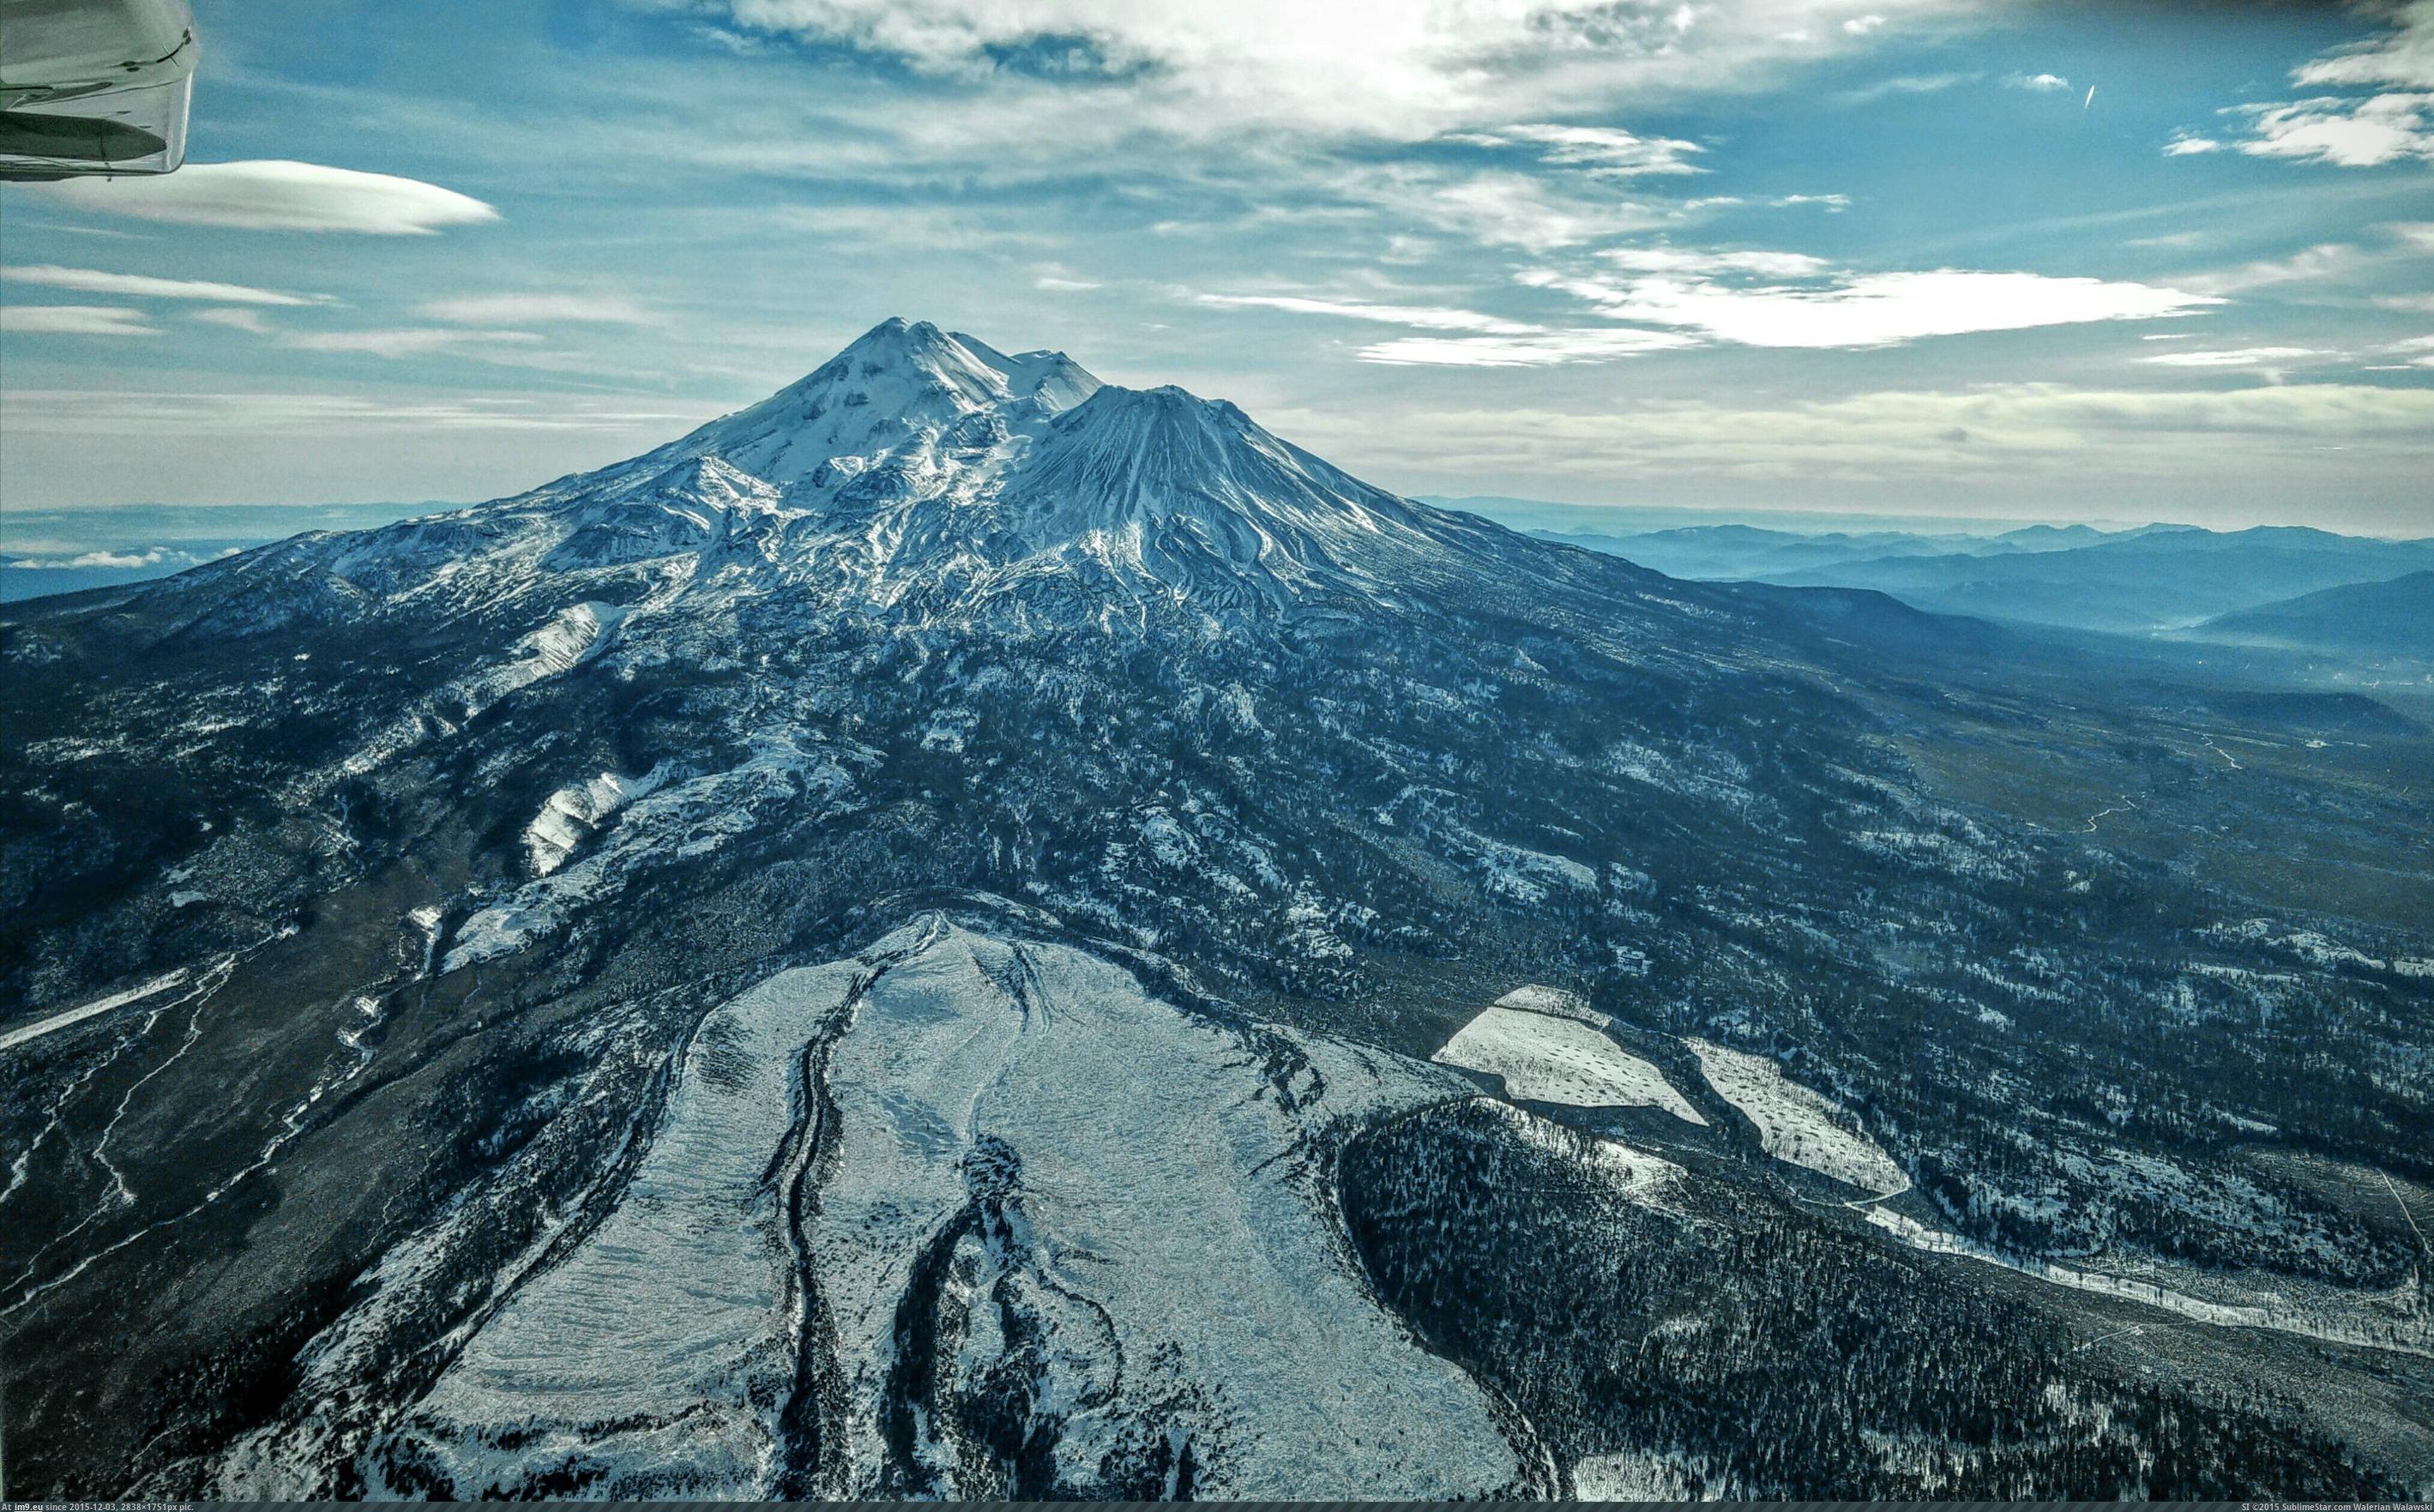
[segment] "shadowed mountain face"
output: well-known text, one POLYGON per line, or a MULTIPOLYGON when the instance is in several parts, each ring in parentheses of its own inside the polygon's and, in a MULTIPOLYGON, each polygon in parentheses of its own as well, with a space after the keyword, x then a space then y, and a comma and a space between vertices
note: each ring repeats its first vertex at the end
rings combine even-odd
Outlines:
POLYGON ((1338 1496, 1540 1493, 2377 1495, 2434 1475, 2421 1253, 2407 1209, 2434 1178, 2434 977, 2424 859, 2390 839, 2423 820, 2424 731, 2387 709, 2276 704, 2234 733, 2217 696, 1854 593, 1694 585, 1371 489, 1212 401, 1103 386, 1069 360, 891 320, 771 399, 630 461, 452 515, 289 541, 166 579, 11 610, 0 887, 14 926, 0 969, 0 1312, 16 1493, 1338 1496), (1861 1328, 1897 1390, 1850 1383, 1843 1328, 1861 1328), (2266 858, 2225 818, 2305 814, 2266 858), (1997 1361, 1955 1337, 2020 1340, 1997 1361))

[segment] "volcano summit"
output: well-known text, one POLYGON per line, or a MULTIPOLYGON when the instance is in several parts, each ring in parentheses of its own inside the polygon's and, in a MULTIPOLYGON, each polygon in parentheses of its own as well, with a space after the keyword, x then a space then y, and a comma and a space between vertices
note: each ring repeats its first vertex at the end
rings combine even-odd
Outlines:
MULTIPOLYGON (((2434 1484, 2434 1331, 2415 1223, 2434 1180, 2434 936, 2412 912, 2257 862, 2227 827, 2222 709, 2280 749, 2346 739, 2394 772, 2431 770, 2424 730, 2364 696, 2239 704, 2200 675, 1844 592, 1689 583, 1386 493, 1272 435, 1229 404, 1104 385, 1071 359, 889 319, 793 386, 646 455, 489 504, 368 532, 306 535, 163 580, 9 608, 0 887, 12 923, 0 978, 0 1307, 10 1493, 22 1496, 1287 1497, 1599 1496, 2382 1497, 2434 1484), (2100 827, 2134 785, 2142 829, 2100 827)), ((2424 805, 2333 756, 2237 798, 2389 877, 2424 805)))

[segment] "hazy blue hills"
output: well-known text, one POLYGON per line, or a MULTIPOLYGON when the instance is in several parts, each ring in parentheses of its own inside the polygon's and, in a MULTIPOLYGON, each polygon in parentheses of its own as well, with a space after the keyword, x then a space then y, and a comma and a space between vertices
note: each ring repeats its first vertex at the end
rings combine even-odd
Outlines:
POLYGON ((1786 584, 1877 588, 1922 608, 2105 630, 2173 628, 2319 590, 2434 568, 2434 543, 2346 537, 2305 527, 2260 527, 2231 533, 2187 530, 2155 531, 2062 552, 1938 558, 1886 557, 1771 576, 1786 584))
POLYGON ((2387 580, 2341 585, 2207 620, 2191 633, 2209 639, 2372 655, 2434 659, 2434 571, 2419 571, 2387 580))
MULTIPOLYGON (((1529 532, 1543 539, 1622 556, 1670 576, 1715 580, 1765 580, 1787 575, 1897 558, 1970 558, 2065 551, 2180 526, 2145 526, 2134 531, 2104 531, 2089 525, 2031 525, 1991 535, 1881 529, 1806 532, 1737 524, 1717 524, 1633 532, 1534 529, 1529 532)), ((1873 586, 1835 582, 1827 586, 1873 586)))
MULTIPOLYGON (((2270 526, 2225 532, 2172 524, 2112 529, 2082 524, 1963 531, 1937 520, 1910 530, 1837 517, 1811 530, 1746 521, 1637 529, 1624 522, 1663 518, 1662 510, 1618 511, 1618 523, 1595 529, 1580 524, 1581 507, 1549 506, 1535 515, 1517 501, 1465 501, 1541 539, 1618 556, 1671 576, 1693 579, 1875 590, 1931 611, 2107 632, 2185 631, 2210 639, 2222 628, 2260 644, 2270 638, 2225 618, 2347 585, 2378 583, 2434 569, 2434 540, 2397 541, 2343 535, 2305 526, 2270 526)), ((2388 646, 2384 631, 2374 630, 2363 641, 2271 636, 2272 644, 2350 651, 2388 646)))
POLYGON ((169 576, 202 563, 307 531, 369 528, 450 507, 437 504, 379 503, 346 505, 245 505, 205 506, 155 504, 8 510, 0 519, 0 603, 125 584, 169 576))

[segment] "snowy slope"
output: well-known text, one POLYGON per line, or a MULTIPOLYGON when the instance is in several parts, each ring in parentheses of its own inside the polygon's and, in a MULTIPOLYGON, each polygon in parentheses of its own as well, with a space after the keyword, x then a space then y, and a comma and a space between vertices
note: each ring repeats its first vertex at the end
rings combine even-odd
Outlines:
POLYGON ((1561 1013, 1503 1005, 1523 994, 1516 992, 1465 1024, 1431 1058, 1437 1061, 1500 1075, 1510 1097, 1581 1107, 1655 1107, 1695 1125, 1706 1122, 1651 1063, 1625 1051, 1596 1027, 1561 1013))
POLYGON ((988 1496, 1107 1486, 1209 1496, 1444 1497, 1515 1488, 1524 1473, 1480 1389, 1371 1303, 1320 1199, 1327 1126, 1445 1098, 1459 1086, 1420 1068, 1333 1045, 1222 1028, 1157 1000, 1127 971, 1072 948, 985 934, 933 917, 910 922, 854 959, 780 973, 712 1012, 692 1040, 652 1143, 608 1218, 481 1325, 425 1397, 365 1457, 368 1484, 387 1486, 402 1466, 460 1496, 542 1488, 555 1469, 581 1465, 587 1489, 620 1496, 766 1497, 781 1488, 784 1416, 797 1410, 797 1341, 814 1317, 833 1371, 819 1408, 831 1494, 988 1496), (1019 1466, 992 1446, 1011 1441, 1042 1451, 1019 1466))
POLYGON ((1901 1168, 1866 1132, 1847 1126, 1850 1115, 1823 1094, 1785 1077, 1774 1060, 1693 1039, 1688 1043, 1712 1089, 1752 1122, 1768 1155, 1872 1193, 1892 1194, 1910 1185, 1901 1168))

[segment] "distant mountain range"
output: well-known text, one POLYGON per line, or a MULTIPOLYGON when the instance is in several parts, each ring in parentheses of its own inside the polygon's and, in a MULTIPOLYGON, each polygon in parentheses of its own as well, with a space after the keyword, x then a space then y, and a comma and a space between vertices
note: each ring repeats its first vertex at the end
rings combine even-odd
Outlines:
POLYGON ((1710 580, 1760 580, 1852 564, 1917 558, 1980 558, 2064 551, 2126 539, 2151 531, 2183 530, 2191 527, 2162 525, 2107 532, 2088 525, 2031 525, 1991 535, 1890 530, 1802 532, 1726 523, 1631 533, 1531 530, 1538 538, 1620 555, 1670 576, 1710 580))
POLYGON ((2203 621, 2190 632, 2194 637, 2243 644, 2289 646, 2304 649, 2434 661, 2434 571, 2422 571, 2383 581, 2347 584, 2203 621))
POLYGON ((2116 531, 2039 525, 1991 535, 1932 534, 1904 531, 1808 533, 1729 524, 1633 532, 1531 531, 1543 539, 1605 552, 1678 577, 1878 590, 1923 610, 2108 632, 2189 631, 2203 634, 2210 621, 2312 592, 2434 569, 2434 542, 2345 536, 2307 527, 2275 525, 2224 533, 2184 525, 2152 525, 2116 531))
POLYGON ((156 579, 305 531, 374 528, 412 515, 450 507, 439 504, 374 503, 345 505, 213 505, 135 504, 70 508, 11 508, 0 513, 0 603, 156 579))

